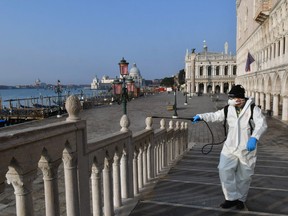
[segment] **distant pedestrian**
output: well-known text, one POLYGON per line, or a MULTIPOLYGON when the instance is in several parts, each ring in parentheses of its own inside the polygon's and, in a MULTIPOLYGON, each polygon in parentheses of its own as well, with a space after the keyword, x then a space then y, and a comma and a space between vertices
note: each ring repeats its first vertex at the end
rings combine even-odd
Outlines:
POLYGON ((241 210, 245 208, 245 202, 247 198, 252 176, 254 171, 256 160, 257 143, 262 134, 264 133, 267 128, 266 120, 259 107, 254 104, 251 99, 245 98, 245 90, 241 85, 237 85, 232 87, 232 88, 228 94, 229 98, 228 102, 229 106, 228 105, 227 113, 224 108, 215 112, 199 114, 193 117, 195 122, 202 120, 209 122, 221 121, 225 121, 225 111, 229 128, 227 138, 223 146, 220 157, 220 161, 218 167, 223 192, 226 200, 219 206, 223 208, 230 208, 236 206, 236 208, 241 210), (248 122, 252 120, 255 128, 252 133, 252 125, 248 122))

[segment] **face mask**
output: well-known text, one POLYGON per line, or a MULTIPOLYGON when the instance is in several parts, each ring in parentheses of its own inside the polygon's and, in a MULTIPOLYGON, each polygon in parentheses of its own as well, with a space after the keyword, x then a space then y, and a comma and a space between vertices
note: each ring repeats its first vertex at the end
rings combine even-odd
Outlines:
POLYGON ((228 102, 229 105, 234 106, 240 103, 238 100, 238 102, 234 99, 229 99, 228 102))

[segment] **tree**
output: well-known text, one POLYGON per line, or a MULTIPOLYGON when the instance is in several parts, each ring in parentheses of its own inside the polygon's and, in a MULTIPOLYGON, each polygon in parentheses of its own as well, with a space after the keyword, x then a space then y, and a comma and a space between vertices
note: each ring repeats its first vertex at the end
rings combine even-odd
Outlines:
POLYGON ((166 77, 161 81, 160 85, 166 87, 173 87, 174 83, 174 77, 166 77))
POLYGON ((178 80, 179 80, 179 84, 181 85, 185 84, 185 70, 183 69, 179 71, 178 80))

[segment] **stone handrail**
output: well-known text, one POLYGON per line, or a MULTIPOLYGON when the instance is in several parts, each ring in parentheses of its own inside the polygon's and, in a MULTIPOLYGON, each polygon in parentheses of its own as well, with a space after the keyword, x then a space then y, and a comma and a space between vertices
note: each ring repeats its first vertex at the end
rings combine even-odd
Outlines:
POLYGON ((142 188, 155 178, 167 167, 182 155, 188 146, 188 125, 183 123, 170 121, 167 129, 165 125, 165 120, 160 120, 160 129, 153 129, 152 117, 146 117, 146 128, 133 134, 129 129, 130 122, 127 116, 123 115, 120 122, 121 131, 98 138, 87 141, 86 121, 80 119, 79 114, 81 107, 79 99, 72 95, 66 100, 66 106, 69 116, 65 121, 19 131, 15 130, 0 133, 0 193, 5 193, 6 182, 13 185, 15 195, 17 216, 33 216, 35 212, 33 196, 33 181, 39 177, 39 169, 43 178, 46 215, 60 215, 61 200, 59 200, 59 188, 58 184, 60 172, 64 173, 66 210, 65 214, 70 216, 89 215, 114 215, 115 210, 123 205, 123 201, 132 198, 140 193, 142 188), (62 164, 63 170, 59 170, 62 164))

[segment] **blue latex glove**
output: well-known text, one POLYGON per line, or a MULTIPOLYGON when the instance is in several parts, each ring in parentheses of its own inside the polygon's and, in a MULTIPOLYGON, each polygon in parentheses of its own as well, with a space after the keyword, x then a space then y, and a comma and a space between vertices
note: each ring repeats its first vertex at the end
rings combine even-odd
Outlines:
POLYGON ((192 125, 193 124, 194 124, 200 121, 201 121, 201 119, 199 115, 197 115, 193 117, 192 125))
POLYGON ((248 151, 252 151, 256 149, 257 139, 254 137, 250 137, 250 138, 247 143, 247 149, 248 151))

